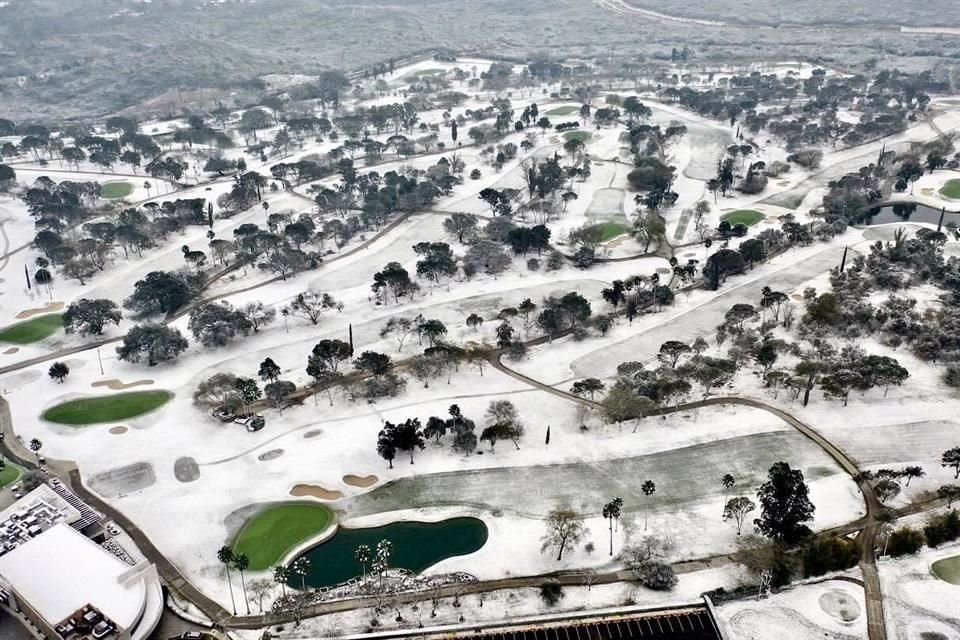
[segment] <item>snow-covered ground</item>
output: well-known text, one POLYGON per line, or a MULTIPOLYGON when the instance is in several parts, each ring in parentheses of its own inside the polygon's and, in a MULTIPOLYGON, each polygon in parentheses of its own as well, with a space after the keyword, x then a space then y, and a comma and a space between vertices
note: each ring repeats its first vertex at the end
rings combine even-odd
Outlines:
MULTIPOLYGON (((320 398, 281 412, 266 410, 267 428, 257 433, 214 422, 190 402, 198 382, 219 371, 254 377, 263 358, 274 358, 288 381, 305 384, 307 355, 318 340, 353 335, 357 352, 374 349, 402 359, 421 351, 414 337, 402 349, 379 330, 392 317, 421 315, 445 322, 450 342, 494 344, 499 309, 576 290, 591 302, 595 314, 610 311, 599 292, 614 279, 671 273, 666 257, 650 256, 578 270, 568 263, 554 272, 528 270, 521 256, 502 274, 428 285, 413 300, 380 306, 371 299, 371 275, 393 260, 415 273, 415 242, 447 240, 459 256, 465 251, 441 227, 449 211, 492 216, 478 194, 484 187, 524 189, 523 160, 563 152, 561 135, 535 132, 532 148, 495 171, 465 139, 458 153, 482 177, 467 180, 429 211, 415 213, 365 248, 345 257, 330 255, 318 269, 260 287, 274 276, 254 269, 229 275, 206 291, 239 306, 255 300, 279 309, 307 287, 329 293, 344 304, 342 312, 329 312, 316 326, 292 317, 216 351, 192 346, 176 364, 148 368, 118 362, 111 346, 68 356, 71 374, 61 386, 47 379, 47 362, 0 376, 18 436, 42 439, 46 457, 75 460, 91 487, 138 524, 191 581, 223 604, 229 603, 228 586, 216 553, 260 505, 287 500, 292 485, 305 482, 344 493, 334 505, 342 522, 358 525, 470 515, 484 519, 491 537, 475 554, 445 560, 428 571, 466 571, 484 579, 571 569, 620 567, 604 551, 608 533, 600 509, 613 496, 625 499, 625 515, 614 541, 618 549, 646 534, 667 535, 675 543, 671 561, 727 554, 737 549, 737 532, 720 518, 726 494, 719 481, 726 472, 737 477, 736 493, 752 495, 772 463, 781 459, 804 471, 817 512, 812 526, 820 531, 862 517, 864 505, 855 485, 825 453, 774 416, 756 409, 720 406, 617 427, 587 414, 583 430, 574 404, 496 370, 464 366, 449 379, 430 380, 429 388, 411 378, 402 395, 368 404, 320 398), (375 451, 382 422, 444 415, 454 402, 483 428, 485 406, 502 398, 514 402, 527 429, 518 450, 507 441, 465 457, 432 442, 409 464, 400 456, 391 470, 375 451), (39 418, 44 409, 68 399, 110 393, 93 383, 113 378, 175 393, 175 399, 154 413, 132 420, 80 428, 52 425, 39 418), (591 533, 560 562, 539 551, 545 513, 567 505, 583 515, 591 533), (344 484, 345 474, 376 475, 379 482, 367 490, 344 484), (656 481, 656 494, 644 497, 637 487, 647 478, 656 481), (200 475, 187 481, 177 470, 195 463, 200 475), (476 331, 464 323, 473 312, 486 320, 476 331), (153 475, 127 473, 135 465, 153 475)), ((763 285, 795 295, 808 286, 826 287, 825 273, 839 262, 845 244, 861 250, 881 231, 874 229, 791 251, 728 282, 720 291, 679 293, 673 305, 579 342, 567 337, 532 349, 527 360, 507 364, 527 376, 566 391, 574 380, 589 376, 609 381, 621 361, 651 362, 665 340, 711 339, 726 310, 739 301, 756 304, 763 285)), ((925 497, 951 475, 935 464, 940 452, 960 440, 956 398, 940 386, 937 371, 902 352, 895 354, 912 376, 900 389, 852 397, 848 407, 816 397, 807 408, 759 390, 756 378, 741 375, 725 393, 757 397, 797 413, 866 468, 922 464, 928 475, 906 486, 894 506, 925 497)), ((714 228, 724 212, 750 207, 768 215, 753 233, 789 211, 774 200, 802 193, 798 219, 819 202, 827 176, 858 167, 881 143, 827 153, 818 172, 791 171, 755 197, 734 193, 716 203, 705 187, 734 130, 670 105, 651 104, 654 124, 685 123, 688 133, 665 149, 665 160, 677 168, 678 203, 664 212, 670 244, 700 239, 688 212, 702 198, 712 203, 703 223, 714 228)), ((863 637, 863 617, 840 622, 836 608, 863 606, 859 588, 832 580, 787 591, 762 602, 744 601, 721 606, 721 617, 738 637, 863 637)), ((635 211, 619 127, 593 130, 585 149, 594 162, 590 179, 571 183, 577 197, 550 227, 557 244, 574 228, 600 220, 631 222, 635 211)), ((207 228, 192 228, 140 257, 118 260, 86 285, 58 278, 52 298, 64 305, 81 296, 123 300, 147 271, 183 268, 182 245, 205 249, 207 228)), ((737 585, 743 578, 736 566, 684 574, 674 594, 661 594, 619 586, 568 589, 563 608, 687 601, 710 588, 737 585)), ((141 181, 117 174, 81 173, 17 165, 20 180, 130 180, 137 188, 128 200, 204 197, 212 201, 231 188, 227 177, 168 193, 146 192, 141 181)), ((23 264, 31 264, 36 252, 28 248, 1 262, 0 326, 49 301, 50 295, 21 286, 23 264)), ((540 613, 544 607, 534 591, 489 595, 482 610, 441 607, 436 623, 540 613)), ((0 197, 0 232, 4 254, 30 241, 34 230, 23 203, 0 197)), ((387 94, 366 102, 397 102, 410 74, 439 68, 483 71, 491 62, 462 60, 455 64, 425 61, 389 74, 387 94)), ((369 612, 357 612, 308 623, 289 637, 330 636, 329 629, 360 630, 369 623, 369 612)), ((0 356, 2 366, 84 342, 76 336, 57 336, 0 356)), ((337 143, 308 141, 284 158, 247 158, 250 169, 268 175, 270 166, 329 151, 337 143)), ((266 192, 269 211, 312 212, 306 183, 293 192, 266 192)), ((229 238, 239 224, 266 222, 260 205, 213 224, 216 237, 229 238)), ((426 169, 441 157, 433 153, 407 159, 386 156, 370 170, 426 169)), ((917 198, 934 205, 948 172, 935 172, 916 183, 917 198)), ((935 135, 925 122, 888 141, 905 144, 935 135)), ((641 244, 624 238, 608 247, 611 257, 640 255, 641 244)), ((453 113, 487 105, 490 97, 453 84, 471 97, 453 113)), ((677 259, 706 259, 702 245, 678 248, 677 259)), ((935 119, 944 131, 960 127, 960 113, 950 112, 935 119)), ((180 120, 144 124, 144 130, 166 132, 186 125, 180 120)), ((783 150, 769 144, 757 159, 784 159, 783 150)), ((441 109, 420 114, 429 125, 442 122, 441 109)), ((127 318, 106 336, 121 336, 133 323, 127 318)), ((571 101, 539 100, 542 112, 571 101)), ((453 147, 448 127, 440 126, 438 139, 453 147)), ((500 142, 520 143, 527 134, 511 133, 500 142)), ((867 340, 871 353, 894 353, 867 340)), ((186 317, 172 323, 186 334, 186 317)))
POLYGON ((960 544, 952 543, 936 549, 926 549, 913 556, 881 561, 878 566, 884 598, 884 607, 888 636, 892 640, 960 640, 960 587, 941 580, 932 572, 931 565, 938 560, 960 555, 960 544))
POLYGON ((828 580, 807 584, 802 584, 770 596, 759 599, 752 597, 723 604, 715 608, 718 623, 729 638, 739 640, 765 640, 775 637, 797 640, 811 640, 829 638, 836 640, 861 639, 866 637, 866 621, 863 588, 853 583, 839 580, 828 580))

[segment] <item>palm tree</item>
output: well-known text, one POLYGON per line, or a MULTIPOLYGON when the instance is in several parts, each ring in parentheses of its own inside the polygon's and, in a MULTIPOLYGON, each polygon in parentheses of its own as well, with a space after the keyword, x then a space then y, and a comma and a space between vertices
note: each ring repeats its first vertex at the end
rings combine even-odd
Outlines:
POLYGON ((374 564, 373 569, 379 573, 379 587, 382 592, 383 587, 383 579, 385 574, 389 568, 389 564, 393 549, 391 541, 384 539, 377 544, 374 564))
POLYGON ((623 500, 618 497, 604 505, 602 512, 603 517, 609 520, 609 541, 610 539, 609 555, 613 556, 613 524, 614 520, 620 517, 623 500))
POLYGON ((367 545, 359 545, 355 551, 355 559, 361 564, 362 570, 362 582, 365 582, 365 572, 367 563, 369 563, 371 559, 371 548, 367 545))
POLYGON ((291 566, 291 570, 293 574, 298 575, 301 579, 302 590, 306 591, 305 579, 310 567, 310 560, 305 557, 300 557, 295 560, 291 566))
POLYGON ((280 584, 282 591, 282 596, 285 597, 285 587, 290 575, 290 570, 288 567, 281 565, 274 566, 273 578, 274 582, 280 584))
POLYGON ((145 180, 144 185, 143 185, 148 194, 148 200, 150 196, 150 191, 152 187, 152 186, 151 182, 145 180))
MULTIPOLYGON (((646 480, 641 486, 641 490, 645 496, 650 496, 655 493, 656 489, 655 483, 651 480, 646 480)), ((644 509, 644 530, 647 531, 647 521, 648 509, 644 509)))
POLYGON ((249 559, 245 554, 239 553, 241 554, 234 554, 232 560, 232 566, 240 572, 243 596, 247 614, 248 616, 250 614, 249 603, 247 597, 245 585, 244 572, 249 567, 249 559))
POLYGON ((33 438, 29 443, 30 450, 34 452, 37 458, 38 465, 41 465, 40 458, 40 451, 43 445, 41 441, 37 438, 33 438))
POLYGON ((723 476, 721 481, 724 489, 723 493, 724 499, 723 497, 724 511, 727 500, 727 493, 736 483, 735 478, 730 474, 728 473, 723 476))
POLYGON ((234 595, 232 589, 232 582, 230 573, 231 563, 233 562, 234 556, 232 549, 227 546, 223 546, 218 551, 217 556, 220 563, 224 565, 226 569, 228 580, 228 584, 230 592, 233 614, 236 615, 236 611, 234 595))

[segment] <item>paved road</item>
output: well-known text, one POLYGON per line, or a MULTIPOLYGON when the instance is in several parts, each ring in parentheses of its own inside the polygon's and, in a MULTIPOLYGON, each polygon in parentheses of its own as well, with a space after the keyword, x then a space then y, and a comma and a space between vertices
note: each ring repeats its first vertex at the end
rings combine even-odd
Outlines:
MULTIPOLYGON (((756 277, 749 272, 745 275, 731 277, 721 289, 719 295, 698 306, 666 319, 657 326, 617 342, 607 342, 603 347, 578 358, 570 364, 575 377, 592 377, 605 378, 615 375, 617 365, 627 360, 648 362, 656 358, 661 344, 668 340, 679 340, 691 344, 697 337, 713 335, 717 325, 723 322, 725 313, 736 303, 758 304, 761 287, 768 286, 775 290, 788 292, 830 268, 839 264, 843 251, 841 247, 828 247, 816 254, 800 261, 784 265, 774 272, 756 277)), ((670 310, 665 310, 662 314, 669 314, 670 310)))

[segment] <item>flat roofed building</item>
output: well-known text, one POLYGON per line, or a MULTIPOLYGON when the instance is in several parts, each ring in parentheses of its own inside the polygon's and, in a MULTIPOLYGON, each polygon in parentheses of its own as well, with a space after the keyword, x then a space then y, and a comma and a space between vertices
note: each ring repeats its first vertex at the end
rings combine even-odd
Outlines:
POLYGON ((162 612, 162 594, 156 568, 147 561, 131 566, 71 527, 64 520, 0 555, 0 601, 24 622, 35 636, 54 640, 115 639, 122 640, 141 640, 153 631, 162 612))

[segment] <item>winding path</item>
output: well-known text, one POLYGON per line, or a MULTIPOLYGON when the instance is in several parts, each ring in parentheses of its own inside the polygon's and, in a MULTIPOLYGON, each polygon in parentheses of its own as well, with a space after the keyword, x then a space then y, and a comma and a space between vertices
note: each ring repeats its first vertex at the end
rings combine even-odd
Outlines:
MULTIPOLYGON (((735 397, 714 397, 672 407, 658 409, 649 415, 664 415, 708 406, 729 405, 745 406, 765 411, 781 419, 818 446, 826 453, 857 483, 864 498, 867 515, 860 521, 862 526, 859 537, 861 548, 860 568, 863 576, 867 615, 868 636, 870 640, 886 640, 886 636, 881 587, 876 565, 876 539, 879 528, 878 515, 885 510, 874 492, 872 485, 860 476, 860 469, 849 456, 810 426, 804 423, 788 412, 755 399, 735 397)), ((491 365, 499 371, 540 390, 599 410, 600 404, 555 388, 513 370, 502 363, 502 352, 490 358, 491 365)))

